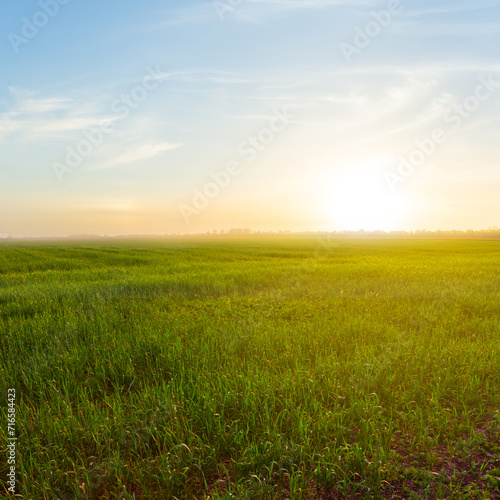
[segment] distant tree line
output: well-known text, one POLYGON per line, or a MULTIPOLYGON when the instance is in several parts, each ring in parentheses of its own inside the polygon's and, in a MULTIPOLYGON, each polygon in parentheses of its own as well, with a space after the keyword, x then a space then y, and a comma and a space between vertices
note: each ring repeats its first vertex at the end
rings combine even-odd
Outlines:
POLYGON ((204 237, 283 237, 291 236, 300 237, 392 237, 419 238, 476 239, 500 239, 500 228, 496 227, 491 227, 487 229, 477 230, 470 229, 465 231, 459 230, 438 230, 432 231, 427 229, 412 231, 383 231, 379 230, 369 231, 362 230, 356 231, 303 231, 299 232, 285 231, 254 231, 248 228, 233 228, 229 230, 212 230, 205 233, 178 235, 179 236, 204 237))
POLYGON ((64 237, 34 237, 18 238, 7 235, 0 235, 0 241, 27 239, 33 240, 50 239, 60 240, 62 239, 85 240, 114 238, 119 239, 173 238, 224 237, 344 237, 355 238, 359 237, 419 238, 452 239, 500 239, 500 228, 495 227, 479 230, 438 230, 432 231, 427 229, 412 231, 383 231, 379 230, 371 231, 360 230, 356 231, 304 231, 294 232, 286 230, 280 231, 254 231, 248 227, 244 228, 232 228, 228 230, 212 230, 203 233, 133 234, 114 236, 91 234, 77 234, 64 237))

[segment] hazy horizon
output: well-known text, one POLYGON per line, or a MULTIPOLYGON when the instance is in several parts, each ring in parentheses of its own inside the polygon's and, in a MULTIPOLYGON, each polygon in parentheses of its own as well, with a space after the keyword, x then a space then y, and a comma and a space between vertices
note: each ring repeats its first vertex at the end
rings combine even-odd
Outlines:
POLYGON ((13 236, 0 233, 0 241, 21 240, 71 240, 76 241, 80 240, 107 239, 137 239, 202 238, 238 238, 242 237, 251 238, 287 237, 292 238, 383 238, 400 237, 421 239, 430 238, 463 239, 496 239, 500 238, 500 228, 496 227, 475 230, 458 230, 454 229, 444 230, 439 229, 435 230, 421 229, 413 231, 396 230, 392 231, 375 230, 369 231, 365 230, 319 231, 298 231, 280 230, 272 231, 254 230, 250 228, 235 228, 192 233, 139 233, 117 234, 77 233, 62 235, 44 235, 40 236, 24 235, 13 236))

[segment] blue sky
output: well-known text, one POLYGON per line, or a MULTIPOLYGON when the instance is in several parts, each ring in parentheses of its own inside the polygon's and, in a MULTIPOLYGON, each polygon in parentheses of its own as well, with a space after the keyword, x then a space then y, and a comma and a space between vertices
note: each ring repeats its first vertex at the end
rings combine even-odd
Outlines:
POLYGON ((0 169, 2 176, 0 234, 33 235, 160 233, 192 232, 248 226, 257 229, 468 229, 500 225, 500 176, 498 135, 500 131, 500 7, 496 1, 244 0, 237 2, 158 2, 51 0, 13 2, 8 0, 0 20, 0 169), (86 155, 69 165, 67 151, 85 151, 86 155))

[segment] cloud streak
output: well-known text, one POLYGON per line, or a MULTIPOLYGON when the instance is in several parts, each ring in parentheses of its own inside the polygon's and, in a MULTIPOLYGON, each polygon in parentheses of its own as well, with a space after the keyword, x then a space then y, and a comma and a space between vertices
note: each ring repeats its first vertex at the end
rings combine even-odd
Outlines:
POLYGON ((179 143, 162 142, 158 143, 149 142, 137 146, 118 156, 99 164, 95 165, 91 170, 99 170, 120 167, 128 164, 151 159, 166 151, 170 151, 179 148, 183 145, 179 143))

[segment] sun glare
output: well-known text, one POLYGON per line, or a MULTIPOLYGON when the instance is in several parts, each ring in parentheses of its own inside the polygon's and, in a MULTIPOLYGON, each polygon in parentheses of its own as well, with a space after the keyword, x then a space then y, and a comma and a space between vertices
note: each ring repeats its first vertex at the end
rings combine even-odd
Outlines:
POLYGON ((327 198, 325 209, 329 218, 339 230, 382 230, 387 231, 400 229, 404 223, 411 202, 402 192, 392 192, 390 188, 385 182, 377 164, 354 167, 350 172, 337 179, 327 198))

